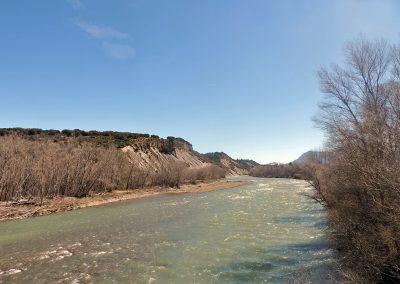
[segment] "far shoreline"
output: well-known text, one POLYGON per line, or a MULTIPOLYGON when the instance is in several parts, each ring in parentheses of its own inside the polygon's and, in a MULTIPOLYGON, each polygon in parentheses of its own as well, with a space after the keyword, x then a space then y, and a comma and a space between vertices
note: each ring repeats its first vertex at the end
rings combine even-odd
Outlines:
POLYGON ((253 183, 253 181, 249 180, 230 181, 224 180, 216 180, 218 181, 205 182, 194 184, 185 184, 178 188, 162 188, 158 187, 130 190, 118 190, 110 192, 92 195, 92 196, 80 198, 72 197, 59 197, 52 199, 46 199, 43 205, 15 205, 11 203, 0 202, 0 222, 4 222, 35 217, 48 215, 56 213, 109 204, 118 202, 157 196, 161 195, 209 192, 219 190, 237 187, 253 183))

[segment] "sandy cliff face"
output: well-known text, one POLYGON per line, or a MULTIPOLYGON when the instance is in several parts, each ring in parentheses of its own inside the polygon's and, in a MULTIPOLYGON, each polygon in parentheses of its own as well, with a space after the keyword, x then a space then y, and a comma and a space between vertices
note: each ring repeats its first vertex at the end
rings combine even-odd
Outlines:
POLYGON ((127 153, 134 163, 143 169, 147 169, 160 170, 163 166, 175 163, 181 163, 192 169, 205 167, 211 164, 204 161, 198 156, 194 152, 191 144, 182 139, 176 138, 163 139, 161 138, 141 138, 135 140, 131 146, 124 147, 122 150, 127 153))
POLYGON ((139 168, 146 169, 160 170, 163 166, 177 162, 183 163, 190 168, 201 168, 205 167, 210 164, 202 161, 198 157, 194 155, 189 151, 184 150, 180 149, 175 149, 170 153, 166 153, 159 150, 161 149, 151 147, 145 150, 137 150, 131 146, 127 146, 122 150, 127 153, 132 160, 139 168))
POLYGON ((193 151, 192 145, 182 139, 177 139, 141 138, 136 140, 132 145, 124 147, 122 150, 127 153, 134 163, 143 169, 152 169, 156 171, 160 170, 163 166, 177 162, 183 164, 192 169, 203 168, 212 165, 217 165, 224 169, 225 169, 227 176, 242 175, 248 174, 248 169, 242 166, 230 157, 223 153, 214 157, 213 154, 207 154, 203 155, 193 151))

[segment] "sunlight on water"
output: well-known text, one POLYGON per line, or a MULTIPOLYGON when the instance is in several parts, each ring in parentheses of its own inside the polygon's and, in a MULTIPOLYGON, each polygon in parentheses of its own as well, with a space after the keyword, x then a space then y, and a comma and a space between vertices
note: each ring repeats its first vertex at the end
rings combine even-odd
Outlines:
POLYGON ((323 209, 302 194, 308 191, 306 182, 283 179, 258 179, 253 184, 231 189, 205 193, 161 196, 86 209, 26 220, 0 223, 0 283, 16 282, 33 283, 107 283, 111 282, 140 283, 320 283, 330 282, 333 275, 335 259, 333 251, 326 240, 323 209))

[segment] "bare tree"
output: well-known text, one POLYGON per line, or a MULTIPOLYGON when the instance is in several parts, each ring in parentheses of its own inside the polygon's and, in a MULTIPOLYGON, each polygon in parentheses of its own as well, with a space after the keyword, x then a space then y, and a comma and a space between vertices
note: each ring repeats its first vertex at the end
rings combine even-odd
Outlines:
POLYGON ((315 197, 327 207, 328 221, 333 231, 332 237, 342 254, 343 272, 351 281, 362 283, 398 283, 400 279, 400 102, 400 46, 389 46, 388 41, 380 40, 370 41, 361 37, 345 46, 345 66, 332 65, 330 69, 322 68, 318 74, 321 89, 326 95, 320 106, 321 111, 316 120, 317 124, 324 130, 328 137, 327 145, 333 157, 328 163, 319 165, 314 172, 315 197))

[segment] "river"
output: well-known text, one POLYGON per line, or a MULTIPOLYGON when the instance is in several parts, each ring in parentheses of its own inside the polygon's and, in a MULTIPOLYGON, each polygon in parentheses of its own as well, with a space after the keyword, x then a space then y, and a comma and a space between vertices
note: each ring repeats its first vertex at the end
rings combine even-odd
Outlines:
POLYGON ((254 184, 212 192, 175 195, 165 195, 111 204, 41 217, 0 223, 0 283, 327 283, 334 274, 335 255, 326 238, 326 227, 322 208, 303 195, 310 190, 304 181, 285 179, 239 178, 255 180, 254 184))

